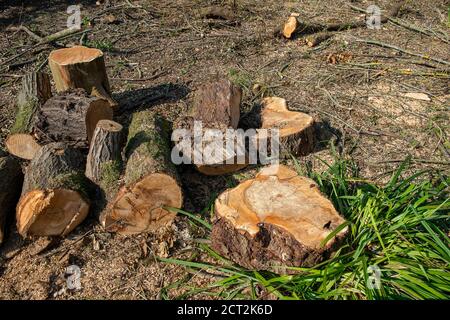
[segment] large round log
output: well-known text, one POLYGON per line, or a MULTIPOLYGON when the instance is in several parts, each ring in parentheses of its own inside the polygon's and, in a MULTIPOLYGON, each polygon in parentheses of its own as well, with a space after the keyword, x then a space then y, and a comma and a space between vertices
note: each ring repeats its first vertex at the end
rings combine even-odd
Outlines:
POLYGON ((65 236, 85 219, 89 211, 90 203, 88 196, 90 192, 89 180, 84 176, 84 158, 78 150, 68 147, 63 143, 50 143, 39 150, 27 168, 21 197, 16 210, 17 227, 20 234, 24 237, 28 235, 47 236, 65 236))
POLYGON ((130 125, 125 153, 127 160, 124 178, 125 185, 119 191, 109 210, 101 218, 102 223, 108 231, 118 232, 122 234, 130 234, 144 232, 152 232, 173 222, 175 213, 165 208, 165 206, 178 208, 182 206, 183 198, 178 175, 175 167, 170 158, 170 147, 169 134, 170 129, 167 122, 151 111, 147 110, 133 114, 130 125))
POLYGON ((50 78, 47 73, 37 72, 33 72, 25 75, 22 79, 22 87, 17 100, 17 110, 14 123, 10 131, 10 136, 6 139, 5 144, 9 152, 14 155, 28 160, 32 159, 34 155, 40 147, 33 137, 29 135, 32 124, 36 113, 39 109, 52 95, 51 91, 50 78))
POLYGON ((83 88, 90 94, 106 99, 110 103, 111 107, 117 107, 117 102, 111 98, 111 94, 110 87, 106 71, 103 53, 102 51, 94 48, 89 48, 82 46, 72 46, 74 47, 60 49, 52 51, 49 56, 49 64, 55 83, 57 91, 60 92, 73 88, 83 88))
POLYGON ((246 268, 283 271, 283 266, 312 266, 330 255, 346 236, 347 228, 343 229, 325 243, 326 237, 345 221, 334 208, 331 202, 322 195, 313 181, 307 178, 298 176, 296 172, 282 165, 265 167, 255 178, 243 182, 236 187, 226 191, 219 196, 215 203, 215 221, 213 225, 211 237, 213 248, 223 255, 246 268))
POLYGON ((4 156, 0 158, 0 232, 0 245, 3 241, 7 223, 14 214, 14 210, 19 198, 23 180, 23 175, 21 167, 17 160, 10 156, 4 156))

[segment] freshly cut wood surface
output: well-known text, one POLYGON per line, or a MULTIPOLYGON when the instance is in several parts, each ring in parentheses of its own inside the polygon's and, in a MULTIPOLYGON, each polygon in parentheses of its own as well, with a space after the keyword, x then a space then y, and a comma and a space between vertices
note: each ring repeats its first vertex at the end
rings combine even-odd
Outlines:
POLYGON ((19 198, 23 180, 23 175, 21 167, 17 160, 10 156, 4 156, 0 151, 0 224, 0 246, 4 240, 5 230, 6 226, 10 218, 14 216, 14 210, 19 198))
POLYGON ((65 143, 50 143, 39 150, 27 168, 21 197, 16 209, 17 229, 22 236, 34 235, 39 236, 65 236, 85 219, 89 211, 90 203, 88 199, 89 192, 89 181, 84 175, 84 160, 82 154, 75 149, 69 148, 65 143))
POLYGON ((300 176, 294 171, 283 165, 266 167, 255 178, 243 182, 236 187, 226 191, 219 196, 215 203, 215 211, 216 219, 214 223, 211 238, 214 249, 244 267, 255 269, 268 269, 278 266, 311 266, 329 256, 345 236, 347 227, 340 231, 325 244, 323 242, 331 232, 346 221, 337 212, 330 201, 322 195, 314 181, 300 176))
POLYGON ((75 46, 70 48, 65 48, 52 51, 49 56, 49 64, 55 83, 57 91, 60 92, 73 88, 83 88, 90 94, 106 99, 113 108, 118 107, 117 103, 111 96, 110 86, 106 71, 103 53, 101 50, 79 46, 75 46))
POLYGON ((294 16, 290 16, 286 22, 283 27, 282 33, 285 38, 291 38, 294 33, 296 30, 298 25, 297 18, 294 16))
MULTIPOLYGON (((310 116, 302 112, 292 111, 288 110, 286 100, 278 97, 267 97, 262 100, 262 105, 259 116, 262 129, 271 129, 275 128, 279 129, 280 147, 280 156, 285 157, 291 155, 305 155, 313 150, 315 141, 314 134, 314 119, 310 116)), ((268 139, 264 131, 258 130, 258 134, 256 137, 258 144, 263 139, 268 139)))
POLYGON ((153 232, 172 223, 176 214, 164 207, 172 207, 181 208, 183 201, 183 197, 176 169, 170 158, 169 125, 161 118, 149 110, 134 113, 130 124, 126 148, 125 148, 127 160, 124 178, 125 185, 120 190, 112 202, 110 210, 106 210, 100 220, 107 230, 124 234, 131 234, 145 232, 153 232))

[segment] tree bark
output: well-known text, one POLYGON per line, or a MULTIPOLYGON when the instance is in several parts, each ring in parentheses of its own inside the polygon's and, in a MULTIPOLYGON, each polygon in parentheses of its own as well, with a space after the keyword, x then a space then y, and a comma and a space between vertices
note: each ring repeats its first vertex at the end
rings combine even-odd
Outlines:
POLYGON ((0 175, 1 179, 0 186, 0 246, 4 239, 6 226, 11 218, 14 214, 14 210, 19 198, 23 180, 23 175, 21 167, 17 160, 9 156, 0 157, 0 175))
POLYGON ((120 189, 111 206, 101 218, 102 223, 108 231, 118 232, 124 234, 131 234, 143 232, 153 232, 164 226, 172 223, 176 214, 164 208, 165 206, 178 208, 182 206, 183 198, 178 175, 175 167, 170 158, 169 125, 164 120, 149 110, 134 113, 130 124, 125 153, 127 161, 124 177, 125 185, 120 189))
POLYGON ((91 192, 90 183, 84 174, 84 159, 81 153, 63 143, 51 143, 41 148, 30 163, 26 170, 24 183, 20 200, 16 210, 17 227, 20 234, 24 237, 28 235, 47 236, 65 236, 85 219, 89 211, 90 203, 88 196, 91 192))
POLYGON ((47 73, 37 72, 33 72, 25 75, 22 79, 22 88, 18 96, 17 103, 17 111, 14 123, 10 131, 10 134, 5 143, 10 153, 19 157, 30 160, 41 146, 29 135, 35 114, 39 109, 52 95, 51 90, 50 78, 47 73))
POLYGON ((100 120, 98 123, 93 135, 90 146, 89 153, 87 159, 86 172, 86 176, 94 182, 100 185, 107 184, 109 181, 110 169, 122 166, 121 165, 122 130, 123 128, 119 123, 109 120, 100 120))
POLYGON ((58 92, 64 91, 73 88, 83 88, 90 94, 107 100, 111 107, 115 108, 119 105, 111 96, 109 82, 106 71, 103 53, 101 50, 79 46, 55 50, 50 53, 49 60, 49 64, 56 86, 58 92))
POLYGON ((316 184, 310 179, 298 176, 296 172, 280 164, 277 171, 276 166, 266 167, 254 178, 243 182, 234 189, 230 189, 221 194, 215 203, 215 218, 211 235, 212 247, 220 253, 240 265, 250 269, 265 270, 270 270, 283 273, 288 271, 284 266, 303 267, 310 267, 330 256, 343 240, 347 231, 347 226, 325 243, 326 237, 345 221, 336 211, 331 202, 321 195, 316 184))

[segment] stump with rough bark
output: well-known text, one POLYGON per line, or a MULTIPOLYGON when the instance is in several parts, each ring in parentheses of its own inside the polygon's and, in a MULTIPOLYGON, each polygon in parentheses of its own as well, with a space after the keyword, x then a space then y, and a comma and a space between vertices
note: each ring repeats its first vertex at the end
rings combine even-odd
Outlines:
POLYGON ((36 113, 39 109, 52 95, 51 90, 50 78, 47 73, 37 72, 33 72, 25 75, 22 79, 22 87, 17 100, 17 109, 15 121, 10 131, 10 134, 6 140, 5 144, 9 152, 14 155, 28 160, 32 159, 35 153, 39 150, 40 146, 35 140, 33 136, 29 135, 32 124, 36 113))
POLYGON ((176 214, 172 211, 168 210, 167 207, 181 208, 183 202, 183 198, 178 175, 175 167, 171 160, 170 142, 169 138, 170 128, 168 123, 150 110, 133 113, 129 130, 125 153, 127 160, 124 177, 124 185, 118 192, 109 209, 102 215, 101 220, 106 230, 123 234, 131 234, 145 232, 153 232, 172 223, 176 214))
POLYGON ((75 46, 70 48, 65 48, 52 51, 49 56, 49 64, 56 86, 58 92, 64 91, 73 88, 82 88, 92 95, 106 99, 113 108, 117 107, 117 102, 111 96, 110 86, 106 71, 103 53, 101 50, 79 46, 75 46))
POLYGON ((178 136, 176 147, 190 163, 194 163, 198 171, 206 175, 221 175, 237 171, 247 165, 246 159, 245 148, 240 149, 236 139, 232 138, 228 148, 226 138, 227 130, 233 130, 237 128, 239 122, 240 112, 240 105, 242 93, 240 88, 226 79, 222 79, 209 82, 201 86, 195 93, 193 100, 193 104, 190 116, 182 118, 176 126, 179 129, 186 129, 186 134, 178 136))
POLYGON ((243 182, 236 187, 226 191, 219 196, 215 203, 215 213, 216 217, 211 234, 212 245, 215 250, 242 266, 252 269, 276 270, 280 272, 284 272, 283 266, 312 266, 326 258, 337 248, 346 235, 347 227, 341 230, 334 236, 327 240, 329 234, 345 222, 334 208, 331 202, 322 195, 317 186, 312 180, 301 176, 283 165, 266 167, 255 178, 243 182))
POLYGON ((23 180, 23 175, 21 167, 17 160, 10 156, 2 156, 0 159, 0 231, 0 246, 4 239, 5 229, 10 217, 14 217, 14 209, 19 199, 23 180))
POLYGON ((310 116, 302 112, 292 111, 288 110, 286 100, 278 97, 267 97, 262 100, 261 107, 254 111, 253 118, 254 120, 253 125, 259 128, 253 142, 255 150, 261 143, 265 143, 267 146, 268 153, 272 153, 271 146, 271 136, 273 132, 268 131, 274 129, 278 129, 279 137, 279 154, 281 158, 285 158, 291 155, 298 156, 306 155, 313 151, 315 142, 314 123, 314 119, 310 116))
POLYGON ((26 169, 24 183, 21 197, 16 209, 17 229, 22 236, 65 236, 84 220, 88 214, 90 205, 89 197, 90 191, 90 183, 84 174, 84 159, 81 153, 63 143, 51 143, 42 147, 37 153, 26 169))

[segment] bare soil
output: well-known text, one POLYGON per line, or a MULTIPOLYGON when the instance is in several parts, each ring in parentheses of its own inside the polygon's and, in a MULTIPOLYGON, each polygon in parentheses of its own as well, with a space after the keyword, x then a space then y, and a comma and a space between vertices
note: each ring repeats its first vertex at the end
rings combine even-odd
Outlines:
MULTIPOLYGON (((412 156, 411 171, 431 167, 448 171, 450 163, 449 118, 449 65, 359 41, 373 40, 449 62, 448 12, 449 0, 424 1, 410 0, 402 8, 398 18, 407 23, 433 32, 428 35, 388 22, 379 30, 361 28, 333 32, 331 38, 317 47, 309 48, 300 36, 290 41, 274 36, 274 31, 295 11, 303 21, 322 23, 344 22, 364 19, 364 15, 350 8, 349 4, 365 9, 373 2, 336 0, 264 1, 237 0, 209 1, 205 0, 109 1, 109 6, 91 1, 79 1, 82 5, 83 30, 90 30, 50 44, 38 45, 27 33, 10 29, 22 24, 40 36, 46 36, 66 27, 68 4, 64 1, 18 1, 8 0, 0 2, 0 147, 14 120, 16 99, 22 75, 33 70, 49 71, 46 60, 50 51, 60 46, 83 43, 105 51, 107 68, 114 97, 121 107, 115 119, 126 126, 132 111, 155 107, 173 122, 189 109, 193 90, 212 76, 228 77, 243 87, 242 113, 249 111, 262 97, 274 95, 286 98, 290 109, 303 111, 313 116, 320 125, 319 143, 314 153, 298 160, 316 170, 326 169, 322 161, 333 162, 330 144, 342 156, 354 159, 365 178, 382 184, 408 154, 412 156), (200 16, 200 10, 210 5, 225 6, 234 10, 234 16, 227 20, 200 16), (425 93, 431 101, 405 97, 405 93, 425 93)), ((20 239, 12 226, 8 242, 0 249, 0 299, 156 299, 176 297, 192 287, 209 285, 217 276, 193 273, 183 267, 157 262, 157 256, 199 260, 195 247, 196 240, 208 237, 180 215, 174 228, 159 235, 120 236, 103 232, 95 217, 90 217, 66 239, 20 239), (81 290, 66 290, 65 269, 74 264, 81 268, 81 290), (177 280, 184 284, 173 289, 165 288, 177 280)), ((190 167, 180 168, 186 197, 184 210, 208 215, 211 202, 221 191, 254 174, 254 166, 234 175, 211 178, 202 176, 190 167)), ((391 1, 375 1, 384 13, 391 8, 391 1)), ((210 298, 204 294, 196 298, 210 298)))

